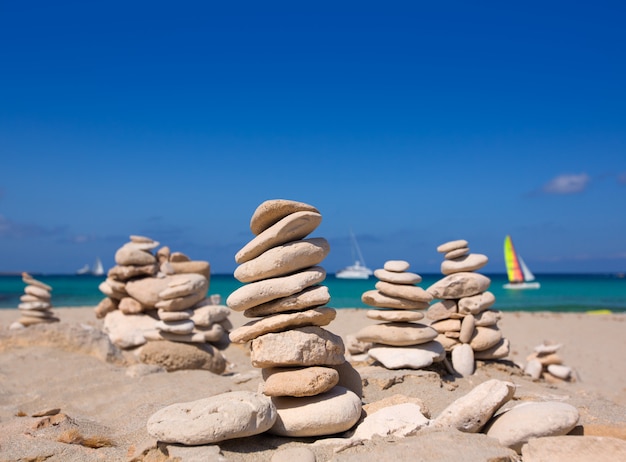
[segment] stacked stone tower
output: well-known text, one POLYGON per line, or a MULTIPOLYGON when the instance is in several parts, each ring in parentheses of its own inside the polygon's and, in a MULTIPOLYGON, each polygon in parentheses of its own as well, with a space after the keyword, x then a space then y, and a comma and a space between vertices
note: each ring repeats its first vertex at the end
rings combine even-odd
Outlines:
POLYGON ((138 355, 143 362, 161 365, 170 370, 185 368, 203 368, 219 374, 225 370, 226 362, 220 351, 211 346, 223 347, 228 344, 228 331, 233 328, 228 319, 230 312, 227 307, 218 305, 214 297, 207 297, 210 278, 210 264, 205 261, 193 261, 182 252, 172 252, 165 246, 152 253, 160 244, 150 238, 141 236, 131 236, 130 241, 117 250, 115 256, 116 265, 108 271, 107 279, 98 286, 106 296, 96 308, 96 316, 105 318, 104 327, 112 342, 124 349, 142 347, 138 355))
POLYGON ((367 318, 383 322, 365 327, 354 335, 358 342, 371 345, 367 354, 389 369, 405 368, 420 369, 445 358, 445 352, 441 344, 434 340, 439 335, 435 329, 419 322, 424 316, 423 311, 429 307, 429 302, 433 300, 433 296, 417 285, 422 279, 420 275, 408 271, 410 267, 408 262, 401 260, 386 261, 383 268, 375 270, 374 274, 378 281, 374 289, 363 293, 362 301, 366 304, 377 308, 366 313, 367 318))
POLYGON ((328 435, 348 430, 357 422, 361 413, 360 390, 356 393, 349 388, 350 373, 356 374, 344 357, 345 349, 340 337, 323 328, 334 320, 337 311, 324 306, 330 299, 327 287, 321 284, 326 276, 325 270, 319 265, 331 250, 325 238, 306 238, 320 223, 323 217, 315 207, 301 202, 279 199, 266 201, 259 205, 250 220, 250 228, 255 237, 236 254, 235 259, 239 264, 234 273, 235 278, 245 284, 229 295, 226 303, 231 310, 244 312, 245 317, 258 318, 231 332, 230 339, 237 344, 249 342, 252 366, 262 369, 263 382, 261 392, 271 397, 279 415, 270 431, 277 435, 298 437, 328 435))
POLYGON ((439 332, 437 339, 451 355, 452 366, 460 374, 464 376, 473 374, 475 367, 475 359, 498 359, 506 357, 509 352, 509 341, 503 337, 497 323, 500 318, 500 313, 489 309, 495 302, 495 296, 487 290, 491 282, 489 278, 475 271, 487 265, 488 259, 484 254, 471 254, 467 240, 456 240, 440 245, 436 250, 444 255, 444 260, 441 265, 441 272, 446 276, 426 289, 434 298, 440 300, 430 306, 426 316, 432 321, 431 326, 439 332))
POLYGON ((20 328, 36 324, 58 322, 59 318, 55 317, 52 311, 51 296, 52 287, 34 278, 26 273, 22 273, 22 279, 26 286, 24 290, 25 294, 20 297, 20 302, 18 306, 21 316, 18 321, 12 324, 11 329, 20 328))

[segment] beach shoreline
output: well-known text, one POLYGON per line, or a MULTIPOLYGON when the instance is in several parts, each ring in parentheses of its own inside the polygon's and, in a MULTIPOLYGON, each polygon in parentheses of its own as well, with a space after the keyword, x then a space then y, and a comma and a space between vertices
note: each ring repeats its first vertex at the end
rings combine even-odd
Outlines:
MULTIPOLYGON (((0 393, 0 455, 0 461, 46 455, 58 460, 130 460, 145 448, 155 444, 146 431, 147 418, 162 407, 175 403, 192 401, 232 390, 257 391, 261 379, 259 370, 251 367, 248 353, 243 345, 231 344, 223 352, 229 363, 226 373, 218 375, 206 371, 142 372, 131 364, 133 356, 129 354, 117 361, 107 361, 98 356, 98 345, 80 349, 69 336, 78 331, 102 329, 103 321, 96 318, 93 307, 54 307, 54 312, 61 322, 45 326, 33 326, 20 330, 9 330, 9 325, 20 317, 17 309, 0 310, 0 377, 6 385, 0 393), (33 426, 42 420, 32 415, 50 408, 60 408, 85 434, 102 434, 115 442, 115 446, 96 449, 60 443, 53 427, 37 431, 33 426)), ((598 314, 538 312, 503 312, 499 327, 511 344, 510 356, 502 361, 478 362, 476 374, 465 378, 443 377, 435 371, 388 370, 371 364, 353 363, 365 383, 363 401, 367 404, 400 395, 421 399, 433 415, 483 381, 495 378, 516 383, 516 401, 553 399, 570 403, 580 410, 581 431, 585 434, 609 434, 626 440, 626 370, 623 366, 623 353, 626 349, 626 313, 598 314), (561 344, 560 355, 566 365, 575 369, 576 381, 552 383, 532 380, 523 374, 521 367, 536 346, 544 341, 561 344)), ((318 461, 332 459, 334 449, 307 439, 300 441, 259 435, 255 437, 218 444, 226 461, 250 461, 269 460, 278 449, 305 444, 318 455, 318 461)), ((336 319, 326 328, 343 338, 376 321, 365 318, 366 309, 338 309, 336 319)), ((370 443, 372 454, 385 454, 384 460, 393 460, 393 446, 376 441, 370 443)), ((242 313, 231 312, 230 319, 235 328, 249 321, 242 313)), ((345 449, 343 455, 361 449, 345 449)))

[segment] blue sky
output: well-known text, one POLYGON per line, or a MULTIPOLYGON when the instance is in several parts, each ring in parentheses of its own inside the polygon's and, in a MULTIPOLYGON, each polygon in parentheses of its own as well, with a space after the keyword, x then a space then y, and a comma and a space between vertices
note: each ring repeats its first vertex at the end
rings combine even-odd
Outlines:
POLYGON ((622 2, 221 2, 101 1, 0 1, 0 271, 70 273, 99 256, 109 268, 115 252, 132 234, 147 235, 195 259, 209 260, 214 273, 231 273, 235 268, 234 255, 252 236, 248 220, 261 201, 279 198, 309 202, 321 211, 324 221, 312 235, 328 238, 332 251, 322 265, 331 273, 351 262, 349 231, 354 230, 369 267, 378 268, 388 259, 406 259, 417 273, 438 272, 441 259, 435 247, 451 239, 468 239, 472 251, 489 256, 486 272, 504 272, 502 246, 505 234, 510 234, 533 272, 613 272, 626 270, 626 33, 623 23, 626 7, 622 2))

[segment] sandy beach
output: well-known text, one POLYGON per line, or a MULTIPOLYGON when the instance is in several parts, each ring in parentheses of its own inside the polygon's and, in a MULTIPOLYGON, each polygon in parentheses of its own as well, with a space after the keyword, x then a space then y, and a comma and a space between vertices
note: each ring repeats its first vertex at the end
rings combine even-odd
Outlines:
MULTIPOLYGON (((145 424, 152 414, 170 404, 197 400, 229 391, 242 390, 256 391, 261 380, 260 372, 251 366, 248 353, 242 345, 231 344, 223 351, 229 363, 225 373, 220 375, 198 370, 166 372, 139 366, 133 355, 113 348, 101 332, 102 322, 96 318, 92 307, 53 309, 62 322, 45 326, 39 325, 20 330, 9 330, 9 325, 19 317, 17 310, 0 310, 0 461, 35 460, 65 461, 196 460, 263 461, 277 460, 281 452, 289 448, 307 447, 318 460, 357 460, 366 456, 372 460, 484 460, 492 457, 492 441, 484 435, 468 435, 450 431, 442 433, 422 432, 407 438, 376 438, 351 447, 343 447, 338 437, 289 439, 266 434, 226 441, 214 446, 188 448, 164 447, 148 435, 145 424)), ((571 404, 580 411, 579 423, 572 433, 579 435, 595 435, 626 439, 626 368, 624 364, 626 314, 601 314, 504 312, 500 324, 501 331, 511 341, 511 353, 506 360, 478 362, 476 374, 466 378, 450 376, 442 367, 422 370, 388 370, 371 363, 352 361, 362 378, 364 405, 399 396, 421 399, 431 416, 435 416, 452 402, 486 380, 495 379, 510 381, 517 385, 514 402, 555 400, 571 404), (562 344, 559 352, 565 363, 576 371, 576 381, 553 383, 532 380, 520 369, 533 348, 545 341, 562 344)), ((365 310, 342 308, 327 329, 344 338, 374 321, 365 318, 365 310)), ((236 328, 249 320, 234 311, 229 319, 236 328)), ((491 460, 508 460, 496 457, 491 460)))

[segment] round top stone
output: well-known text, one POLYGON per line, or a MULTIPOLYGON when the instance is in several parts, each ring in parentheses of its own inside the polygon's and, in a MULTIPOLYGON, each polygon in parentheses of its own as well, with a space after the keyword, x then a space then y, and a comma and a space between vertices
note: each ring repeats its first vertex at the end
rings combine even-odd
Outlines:
POLYGON ((408 270, 410 266, 410 265, 407 261, 401 260, 390 260, 386 262, 385 263, 383 268, 388 271, 397 272, 403 272, 408 270))
POLYGON ((440 245, 436 248, 439 253, 447 253, 454 250, 461 248, 468 247, 468 242, 465 240, 456 240, 454 241, 450 241, 440 245))
POLYGON ((293 213, 301 211, 307 211, 321 213, 314 207, 306 203, 282 199, 276 199, 274 200, 268 200, 260 204, 254 212, 250 222, 250 229, 256 236, 283 218, 293 213))

